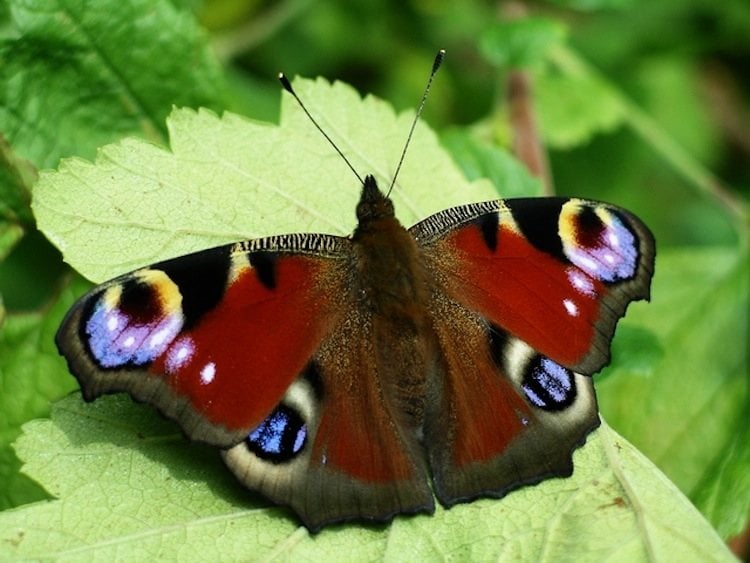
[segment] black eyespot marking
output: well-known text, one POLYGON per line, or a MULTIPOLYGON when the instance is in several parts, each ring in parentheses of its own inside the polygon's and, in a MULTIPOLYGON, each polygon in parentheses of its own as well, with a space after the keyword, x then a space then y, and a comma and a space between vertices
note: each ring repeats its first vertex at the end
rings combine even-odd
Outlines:
POLYGON ((188 256, 162 262, 151 267, 163 271, 177 286, 182 296, 182 312, 185 318, 184 328, 189 329, 197 324, 204 314, 215 308, 222 298, 226 289, 231 261, 230 254, 231 246, 222 246, 193 254, 188 256))
POLYGON ((516 223, 527 240, 538 249, 558 258, 566 261, 561 240, 558 232, 559 218, 567 198, 545 198, 543 202, 536 198, 506 199, 506 204, 511 211, 516 223))
POLYGON ((505 350, 508 344, 508 334, 498 327, 494 325, 490 325, 488 334, 490 349, 493 361, 499 368, 504 369, 504 358, 505 350))
POLYGON ((272 290, 276 288, 276 264, 277 256, 273 253, 260 251, 249 254, 249 261, 255 272, 259 280, 267 289, 272 290))
POLYGON ((593 248, 601 246, 601 237, 605 227, 598 215, 596 213, 595 209, 589 206, 581 206, 580 210, 576 215, 576 236, 578 244, 585 248, 593 248))
POLYGON ((536 356, 528 365, 523 377, 522 388, 529 401, 538 408, 548 411, 561 411, 568 407, 574 402, 577 393, 573 373, 568 369, 543 356, 536 356))
POLYGON ((480 216, 476 222, 476 224, 480 231, 487 248, 493 252, 497 249, 499 224, 499 217, 497 212, 492 212, 480 216))
POLYGON ((158 293, 154 287, 137 279, 132 279, 124 282, 121 286, 121 295, 118 306, 123 315, 127 316, 130 322, 137 324, 146 324, 154 321, 163 315, 162 305, 158 293))
POLYGON ((296 457, 305 446, 307 439, 307 427, 303 419, 297 411, 284 404, 280 404, 258 427, 249 434, 246 443, 249 450, 260 458, 277 464, 287 462, 296 457))
POLYGON ((311 361, 302 373, 302 377, 309 383, 314 393, 317 400, 321 400, 324 393, 324 388, 322 379, 317 362, 311 361))

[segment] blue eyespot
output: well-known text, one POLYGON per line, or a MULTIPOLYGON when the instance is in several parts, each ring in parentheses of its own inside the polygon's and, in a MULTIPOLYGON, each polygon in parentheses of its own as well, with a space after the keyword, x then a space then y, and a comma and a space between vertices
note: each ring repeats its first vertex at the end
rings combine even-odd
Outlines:
POLYGON ((530 362, 523 379, 522 387, 526 396, 532 404, 544 410, 555 411, 562 410, 572 404, 576 396, 576 390, 574 377, 571 371, 545 357, 538 356, 530 362))
POLYGON ((256 428, 249 434, 246 441, 249 450, 259 457, 276 463, 280 463, 291 460, 298 455, 305 445, 307 437, 307 427, 299 413, 286 405, 281 404, 256 428))

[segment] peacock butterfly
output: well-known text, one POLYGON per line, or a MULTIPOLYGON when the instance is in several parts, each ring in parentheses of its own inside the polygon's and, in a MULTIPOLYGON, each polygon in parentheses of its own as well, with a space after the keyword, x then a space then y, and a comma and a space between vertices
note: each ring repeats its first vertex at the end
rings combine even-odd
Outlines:
MULTIPOLYGON (((647 299, 654 265, 654 239, 644 223, 627 211, 604 203, 570 198, 535 198, 487 201, 443 210, 405 230, 395 217, 393 204, 370 174, 363 179, 355 232, 347 238, 324 234, 288 234, 240 242, 206 250, 141 268, 96 287, 72 306, 55 339, 88 402, 106 393, 125 391, 176 421, 189 438, 219 447, 227 465, 243 484, 294 510, 309 530, 350 519, 388 521, 400 513, 434 512, 434 496, 446 507, 480 497, 500 497, 516 488, 573 472, 572 453, 600 423, 591 375, 607 364, 615 325, 632 300, 647 299)), ((443 58, 439 53, 430 80, 443 58)), ((281 83, 296 97, 287 80, 281 83)))

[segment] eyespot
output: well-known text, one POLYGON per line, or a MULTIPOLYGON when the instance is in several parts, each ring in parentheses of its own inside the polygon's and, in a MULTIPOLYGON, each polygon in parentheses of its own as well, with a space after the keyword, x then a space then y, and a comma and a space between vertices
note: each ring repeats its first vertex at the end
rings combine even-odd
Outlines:
POLYGON ((248 449, 260 458, 276 463, 282 463, 296 457, 303 449, 307 440, 307 426, 299 413, 294 409, 282 403, 257 427, 247 437, 246 441, 248 449))
POLYGON ((635 236, 618 213, 605 207, 582 203, 572 199, 563 206, 559 221, 559 230, 565 256, 575 265, 595 279, 607 282, 612 282, 629 279, 635 276, 639 259, 638 244, 635 236))
POLYGON ((521 386, 526 396, 533 405, 544 410, 552 411, 561 410, 572 404, 576 396, 575 380, 571 371, 547 358, 542 356, 536 356, 526 367, 521 386))
POLYGON ((143 270, 122 281, 107 288, 96 298, 83 323, 83 337, 93 358, 101 368, 114 368, 128 365, 140 366, 151 362, 164 353, 182 328, 184 321, 181 308, 181 296, 178 288, 166 274, 158 270, 143 270))

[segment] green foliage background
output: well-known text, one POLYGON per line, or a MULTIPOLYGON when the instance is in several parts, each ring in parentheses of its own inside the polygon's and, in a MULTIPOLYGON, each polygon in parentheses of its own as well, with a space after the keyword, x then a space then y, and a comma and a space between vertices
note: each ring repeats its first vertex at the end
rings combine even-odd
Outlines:
MULTIPOLYGON (((39 171, 57 168, 66 157, 95 160, 98 148, 130 136, 168 147, 167 119, 174 106, 234 112, 257 120, 278 122, 280 96, 276 73, 342 80, 390 102, 398 111, 415 106, 436 49, 449 52, 423 116, 469 179, 489 178, 502 196, 535 193, 539 186, 522 177, 508 150, 511 137, 504 87, 510 69, 523 69, 533 77, 535 105, 557 192, 611 201, 634 210, 652 227, 659 245, 653 304, 632 307, 614 342, 615 363, 596 378, 601 407, 605 420, 649 457, 686 494, 725 540, 746 529, 750 506, 750 403, 748 396, 748 212, 750 137, 750 6, 745 0, 559 0, 525 4, 532 17, 511 23, 500 16, 509 10, 508 3, 415 1, 374 3, 365 1, 145 0, 85 2, 81 0, 6 0, 0 4, 0 507, 12 516, 29 503, 49 498, 50 493, 22 472, 14 446, 26 421, 49 416, 51 404, 76 388, 51 340, 63 314, 88 284, 63 263, 59 250, 38 231, 30 203, 39 171)), ((284 172, 294 176, 294 159, 284 172)), ((53 239, 64 248, 65 237, 53 239)))

